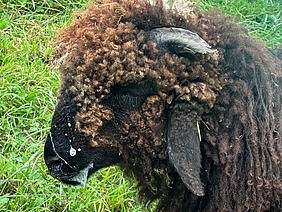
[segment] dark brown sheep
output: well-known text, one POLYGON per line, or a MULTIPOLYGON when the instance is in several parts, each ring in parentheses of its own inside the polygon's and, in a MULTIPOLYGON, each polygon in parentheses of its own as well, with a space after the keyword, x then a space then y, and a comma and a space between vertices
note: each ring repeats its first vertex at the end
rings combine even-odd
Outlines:
POLYGON ((166 9, 160 0, 154 5, 138 0, 106 0, 91 5, 84 11, 78 14, 69 27, 62 29, 58 37, 57 59, 60 63, 61 87, 58 103, 53 117, 51 129, 46 141, 44 154, 46 163, 52 176, 68 184, 86 183, 87 178, 100 168, 116 164, 134 173, 140 185, 140 196, 147 201, 159 200, 157 211, 281 211, 282 186, 281 181, 281 167, 282 145, 281 139, 282 123, 282 79, 281 62, 262 44, 250 37, 246 31, 216 11, 203 13, 194 6, 170 9, 166 9))

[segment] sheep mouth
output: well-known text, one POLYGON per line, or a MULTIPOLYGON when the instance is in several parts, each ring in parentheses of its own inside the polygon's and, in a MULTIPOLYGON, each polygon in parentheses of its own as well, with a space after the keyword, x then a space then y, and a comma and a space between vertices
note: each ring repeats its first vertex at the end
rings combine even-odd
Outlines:
POLYGON ((62 176, 53 176, 62 182, 66 184, 73 185, 82 185, 85 187, 87 183, 88 178, 95 172, 93 163, 90 163, 88 166, 81 170, 75 173, 70 174, 62 176))

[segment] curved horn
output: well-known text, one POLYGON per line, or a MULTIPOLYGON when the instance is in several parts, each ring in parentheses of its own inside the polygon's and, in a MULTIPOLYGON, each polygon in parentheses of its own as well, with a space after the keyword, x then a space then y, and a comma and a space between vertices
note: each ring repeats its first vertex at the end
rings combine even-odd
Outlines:
POLYGON ((157 48, 163 53, 168 52, 174 54, 194 54, 198 53, 203 54, 209 54, 213 59, 217 60, 218 54, 218 50, 212 50, 210 45, 197 34, 185 29, 172 27, 168 28, 165 27, 161 28, 157 28, 143 33, 145 41, 151 41, 157 43, 157 48))

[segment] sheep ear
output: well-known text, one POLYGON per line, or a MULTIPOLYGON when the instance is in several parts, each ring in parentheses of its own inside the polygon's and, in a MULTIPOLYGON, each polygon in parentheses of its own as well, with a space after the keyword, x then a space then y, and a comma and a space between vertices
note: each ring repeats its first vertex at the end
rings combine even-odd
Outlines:
POLYGON ((168 28, 165 27, 161 28, 156 28, 152 30, 143 33, 145 41, 151 41, 157 43, 157 47, 162 54, 167 52, 173 54, 179 55, 184 54, 191 54, 193 55, 197 53, 204 54, 209 54, 214 60, 218 60, 218 50, 212 50, 210 45, 197 34, 188 30, 180 28, 170 27, 168 28))
POLYGON ((193 193, 199 196, 204 196, 204 189, 200 178, 201 164, 201 158, 200 143, 197 126, 197 114, 191 111, 188 104, 178 104, 174 105, 170 112, 169 120, 168 125, 168 137, 167 141, 168 149, 169 160, 173 165, 180 176, 182 180, 188 189, 193 193))

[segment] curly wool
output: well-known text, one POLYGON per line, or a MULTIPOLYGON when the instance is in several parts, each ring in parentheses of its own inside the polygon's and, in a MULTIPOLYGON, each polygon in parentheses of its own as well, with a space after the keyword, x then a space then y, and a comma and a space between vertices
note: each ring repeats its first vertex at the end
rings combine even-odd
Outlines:
POLYGON ((202 13, 196 8, 187 15, 175 10, 164 10, 161 1, 153 6, 147 3, 134 0, 118 0, 114 1, 102 1, 91 5, 84 11, 77 14, 70 26, 62 30, 57 39, 58 50, 57 58, 61 60, 62 89, 60 93, 69 92, 74 93, 74 100, 82 110, 75 116, 77 129, 90 137, 93 146, 117 146, 125 162, 124 167, 132 170, 140 183, 140 194, 152 201, 159 198, 158 211, 182 211, 260 211, 281 209, 281 156, 282 152, 281 141, 281 84, 281 65, 268 52, 264 46, 248 36, 246 30, 237 26, 228 19, 217 12, 202 13), (188 191, 167 159, 165 136, 162 131, 167 122, 166 117, 166 106, 176 97, 188 100, 203 120, 200 127, 202 139, 201 145, 203 157, 202 165, 207 183, 207 196, 197 198, 188 191), (191 58, 159 53, 154 43, 144 43, 142 32, 164 26, 181 27, 195 32, 219 52, 219 58, 216 62, 207 55, 196 55, 191 58), (115 86, 135 83, 145 86, 151 85, 158 93, 147 98, 140 111, 128 113, 119 129, 119 133, 108 139, 99 138, 99 128, 107 121, 114 120, 114 114, 104 102, 115 86))

